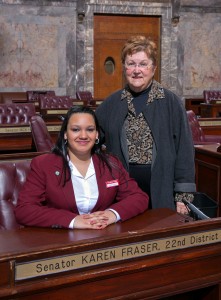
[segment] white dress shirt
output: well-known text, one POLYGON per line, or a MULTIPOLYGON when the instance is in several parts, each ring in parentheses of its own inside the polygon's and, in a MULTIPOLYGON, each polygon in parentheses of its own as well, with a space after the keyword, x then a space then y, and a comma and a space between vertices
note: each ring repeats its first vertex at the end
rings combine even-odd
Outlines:
MULTIPOLYGON (((78 208, 79 214, 89 214, 92 210, 96 204, 99 195, 98 186, 96 178, 96 175, 94 167, 93 160, 91 159, 86 175, 83 177, 73 163, 69 160, 69 164, 71 171, 71 176, 72 184, 74 188, 74 191, 77 208, 78 208)), ((120 216, 115 210, 109 209, 114 212, 116 216, 118 221, 120 220, 120 216)), ((69 228, 74 228, 74 224, 75 218, 74 218, 69 225, 69 228)))

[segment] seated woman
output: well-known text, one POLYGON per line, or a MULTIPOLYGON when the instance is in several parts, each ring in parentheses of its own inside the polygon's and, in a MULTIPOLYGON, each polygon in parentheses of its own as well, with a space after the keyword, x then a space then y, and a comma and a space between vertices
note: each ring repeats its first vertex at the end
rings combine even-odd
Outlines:
POLYGON ((123 167, 120 161, 115 157, 102 151, 99 142, 99 125, 93 110, 85 107, 72 107, 68 112, 63 122, 56 145, 51 153, 41 155, 32 159, 30 172, 19 194, 18 203, 15 209, 16 218, 19 223, 28 226, 34 226, 58 228, 102 229, 113 223, 120 221, 124 221, 137 215, 145 211, 148 207, 149 197, 138 186, 135 180, 129 177, 128 173, 123 167))

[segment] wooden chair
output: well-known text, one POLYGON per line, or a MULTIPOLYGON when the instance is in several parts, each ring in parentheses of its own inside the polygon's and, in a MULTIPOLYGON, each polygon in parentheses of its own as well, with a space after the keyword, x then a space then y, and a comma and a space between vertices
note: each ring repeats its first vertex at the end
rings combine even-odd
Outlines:
POLYGON ((95 110, 103 101, 105 99, 97 98, 96 99, 91 95, 93 94, 89 91, 79 91, 77 92, 76 93, 76 97, 78 101, 83 101, 83 105, 85 106, 89 106, 90 108, 95 110))
POLYGON ((40 95, 50 95, 55 96, 55 91, 51 90, 45 91, 34 90, 36 91, 26 91, 27 101, 28 102, 38 102, 40 98, 40 95))
POLYGON ((8 104, 0 104, 0 153, 7 153, 25 151, 32 151, 32 139, 29 121, 32 116, 36 114, 35 107, 33 103, 25 103, 19 104, 12 103, 8 104))
POLYGON ((25 103, 17 104, 13 103, 9 103, 7 104, 0 104, 0 124, 3 125, 29 125, 29 121, 31 117, 32 116, 36 114, 36 112, 34 104, 30 103, 25 103))
POLYGON ((221 143, 221 136, 217 135, 205 135, 194 112, 192 110, 188 110, 187 113, 188 120, 190 127, 192 135, 194 145, 207 144, 221 143))
POLYGON ((89 91, 78 91, 77 90, 76 95, 77 100, 79 100, 83 101, 85 106, 91 105, 93 100, 93 97, 91 92, 89 91))
POLYGON ((73 100, 74 99, 69 96, 62 96, 44 95, 40 95, 39 106, 39 111, 44 120, 50 120, 55 121, 61 118, 62 116, 66 115, 67 111, 73 106, 73 100))
POLYGON ((218 100, 218 103, 221 103, 221 90, 204 90, 203 93, 203 95, 205 103, 217 103, 218 100))
POLYGON ((53 148, 54 144, 46 125, 44 121, 41 116, 37 115, 34 116, 30 118, 30 124, 32 135, 32 136, 37 152, 49 152, 53 148))
POLYGON ((22 160, 2 162, 0 164, 1 191, 0 194, 0 229, 4 230, 21 228, 22 226, 17 223, 14 213, 14 208, 17 203, 17 199, 19 191, 24 183, 27 175, 30 169, 30 159, 22 159, 22 160))

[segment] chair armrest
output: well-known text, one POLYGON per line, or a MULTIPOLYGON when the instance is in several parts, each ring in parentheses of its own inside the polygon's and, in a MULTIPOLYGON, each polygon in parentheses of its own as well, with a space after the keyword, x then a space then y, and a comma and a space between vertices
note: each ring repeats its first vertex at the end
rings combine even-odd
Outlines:
POLYGON ((1 200, 0 203, 0 229, 8 230, 21 228, 22 226, 17 223, 14 213, 14 205, 10 202, 6 200, 1 200))

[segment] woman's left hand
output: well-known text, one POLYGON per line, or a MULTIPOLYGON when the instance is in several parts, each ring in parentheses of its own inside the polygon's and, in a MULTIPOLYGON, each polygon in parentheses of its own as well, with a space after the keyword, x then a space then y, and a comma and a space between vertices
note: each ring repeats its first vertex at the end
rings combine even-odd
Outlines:
POLYGON ((103 224, 102 228, 103 228, 111 224, 116 222, 116 216, 113 212, 109 210, 104 210, 106 211, 99 211, 92 213, 84 215, 81 216, 85 219, 90 219, 89 221, 91 225, 94 225, 98 223, 102 223, 103 224))
POLYGON ((183 214, 188 214, 189 212, 187 208, 184 203, 178 201, 177 203, 176 201, 176 209, 178 213, 183 214))

